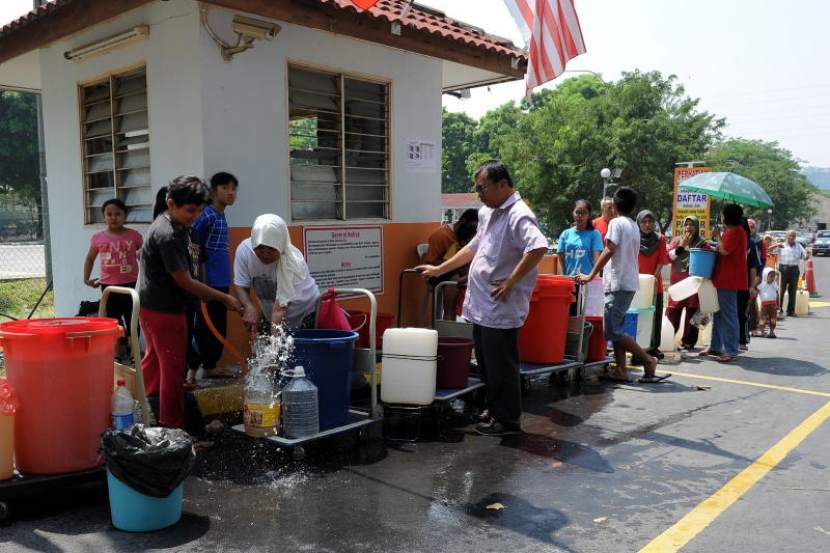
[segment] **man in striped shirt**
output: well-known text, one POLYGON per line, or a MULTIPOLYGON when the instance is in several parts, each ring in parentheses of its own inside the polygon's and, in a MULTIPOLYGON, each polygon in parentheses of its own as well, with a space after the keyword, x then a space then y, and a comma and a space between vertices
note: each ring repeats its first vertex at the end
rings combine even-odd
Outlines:
POLYGON ((800 274, 799 260, 808 258, 809 254, 801 244, 796 241, 796 234, 795 230, 789 230, 786 235, 786 241, 782 243, 771 246, 770 251, 777 249, 779 257, 778 262, 779 272, 781 276, 781 283, 779 295, 779 302, 782 315, 784 306, 783 301, 785 292, 789 290, 787 308, 786 312, 787 316, 796 317, 795 309, 798 281, 800 274))

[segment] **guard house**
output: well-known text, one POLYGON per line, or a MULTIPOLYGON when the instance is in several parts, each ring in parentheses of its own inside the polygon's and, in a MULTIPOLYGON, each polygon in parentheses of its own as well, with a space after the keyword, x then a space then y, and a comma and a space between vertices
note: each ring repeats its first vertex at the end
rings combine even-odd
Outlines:
MULTIPOLYGON (((399 272, 417 262, 416 248, 440 222, 441 94, 524 77, 526 57, 509 42, 407 0, 383 0, 366 12, 346 0, 54 0, 0 29, 0 88, 42 93, 56 311, 59 316, 73 316, 80 300, 98 296, 82 283, 82 267, 90 236, 104 227, 99 207, 107 198, 119 197, 131 208, 127 224, 143 233, 148 228, 155 191, 177 175, 194 174, 208 178, 217 171, 231 171, 241 180, 238 201, 226 213, 231 232, 231 253, 250 232, 250 226, 260 213, 277 213, 290 224, 293 243, 303 251, 320 286, 360 286, 377 292, 380 311, 396 312, 399 272)), ((242 328, 231 320, 231 337, 242 328)))

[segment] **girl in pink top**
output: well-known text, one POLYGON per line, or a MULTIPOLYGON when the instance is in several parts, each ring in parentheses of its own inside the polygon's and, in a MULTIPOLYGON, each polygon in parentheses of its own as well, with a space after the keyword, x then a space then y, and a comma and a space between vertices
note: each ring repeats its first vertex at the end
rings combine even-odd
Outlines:
MULTIPOLYGON (((101 287, 102 291, 109 286, 118 286, 135 288, 138 277, 137 254, 143 243, 141 234, 124 226, 128 209, 122 200, 113 198, 103 203, 102 210, 107 229, 93 235, 90 241, 90 247, 84 265, 84 283, 93 288, 101 287), (97 280, 90 278, 94 262, 100 253, 100 276, 97 280)), ((127 295, 113 294, 108 297, 106 308, 108 317, 114 318, 124 325, 128 337, 131 331, 132 299, 127 295)))

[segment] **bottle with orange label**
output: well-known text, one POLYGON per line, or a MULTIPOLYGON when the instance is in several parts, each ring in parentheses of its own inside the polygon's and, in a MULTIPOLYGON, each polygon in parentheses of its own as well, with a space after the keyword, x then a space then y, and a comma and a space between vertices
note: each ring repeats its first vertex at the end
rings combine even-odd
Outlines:
POLYGON ((279 429, 280 411, 280 395, 275 380, 275 373, 266 367, 261 367, 255 363, 250 363, 246 379, 244 393, 244 425, 246 434, 255 437, 266 437, 276 435, 279 429))

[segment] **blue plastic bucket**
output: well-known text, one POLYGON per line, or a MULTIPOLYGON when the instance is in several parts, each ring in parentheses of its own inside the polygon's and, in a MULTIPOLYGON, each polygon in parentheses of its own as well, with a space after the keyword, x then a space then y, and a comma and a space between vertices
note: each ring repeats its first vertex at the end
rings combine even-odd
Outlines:
POLYGON ((689 265, 689 274, 692 276, 697 276, 705 278, 711 278, 714 268, 718 253, 712 250, 694 248, 690 250, 689 265))
POLYGON ((336 330, 314 329, 299 329, 294 332, 294 364, 303 366, 307 375, 318 388, 318 403, 320 431, 326 430, 348 424, 349 417, 348 413, 355 343, 359 336, 356 332, 336 330))
MULTIPOLYGON (((633 338, 636 340, 638 324, 639 314, 639 310, 635 309, 631 309, 627 311, 625 318, 625 331, 628 336, 633 338)), ((608 344, 608 349, 613 349, 613 344, 609 339, 608 344)))
POLYGON ((107 469, 107 478, 110 507, 113 526, 121 530, 133 532, 144 532, 162 529, 176 524, 180 519, 182 514, 183 492, 183 482, 166 498, 160 498, 148 496, 137 492, 113 476, 111 472, 107 469))

